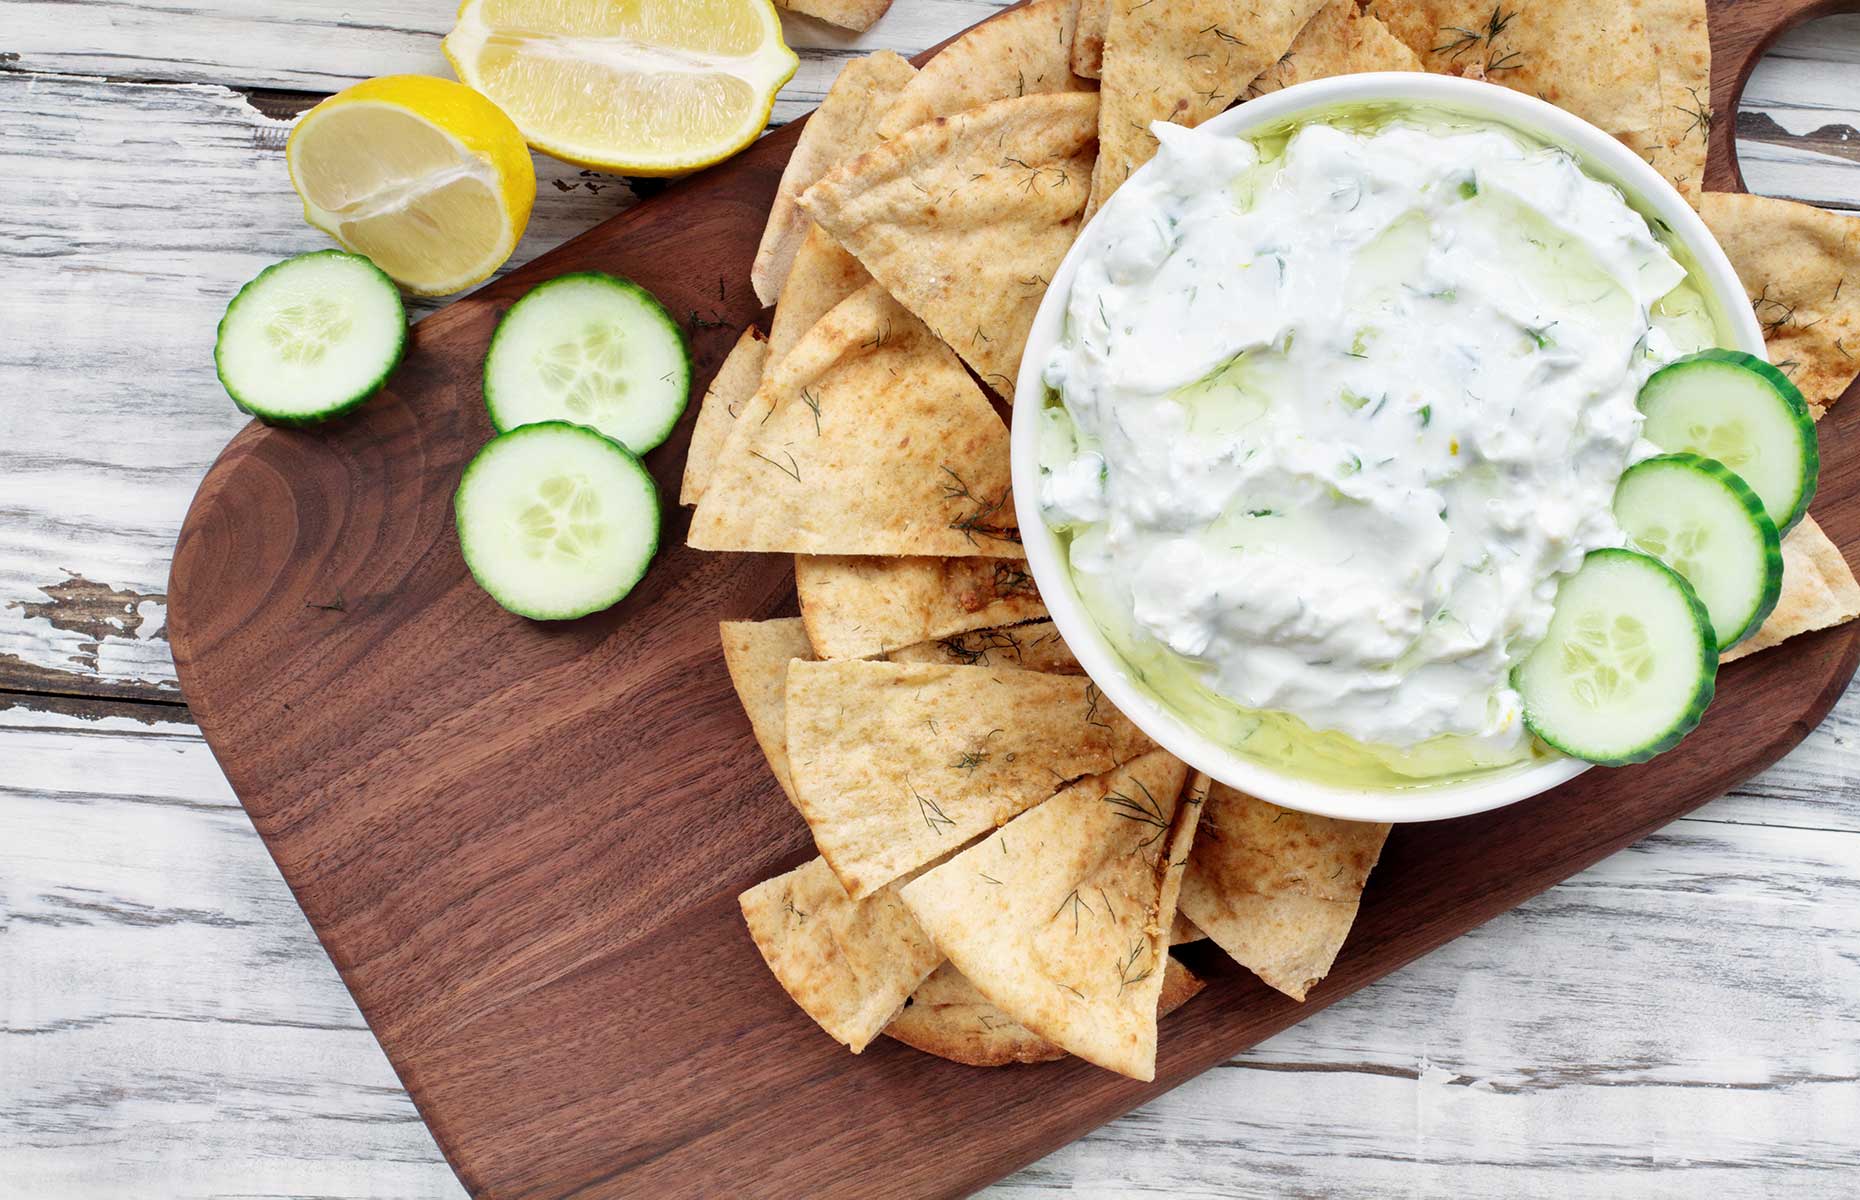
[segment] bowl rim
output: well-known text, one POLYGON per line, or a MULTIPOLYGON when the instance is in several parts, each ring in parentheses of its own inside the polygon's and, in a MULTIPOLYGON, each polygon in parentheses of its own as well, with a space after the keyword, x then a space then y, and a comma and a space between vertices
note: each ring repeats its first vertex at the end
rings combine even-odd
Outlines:
MULTIPOLYGON (((1561 756, 1521 769, 1406 790, 1345 787, 1302 778, 1245 758, 1203 733, 1132 680, 1075 590, 1055 533, 1044 522, 1034 498, 1020 527, 1029 567, 1054 624, 1092 681, 1117 708, 1158 745, 1215 780, 1286 808, 1347 820, 1407 822, 1452 818, 1495 809, 1541 794, 1584 773, 1592 764, 1561 756)), ((1409 72, 1373 72, 1308 81, 1246 102, 1204 123, 1200 128, 1237 137, 1279 122, 1346 105, 1378 103, 1432 107, 1498 124, 1574 153, 1586 172, 1616 186, 1638 207, 1666 222, 1670 238, 1691 254, 1696 276, 1736 348, 1768 360, 1760 330, 1733 267, 1694 209, 1665 178, 1624 145, 1594 125, 1543 100, 1482 81, 1409 72)), ((1028 334, 1015 388, 1021 403, 1038 404, 1045 390, 1041 376, 1050 350, 1056 343, 1090 223, 1086 224, 1053 275, 1028 334)), ((1017 497, 1039 497, 1038 420, 1022 419, 1013 425, 1011 446, 1013 488, 1017 497)))

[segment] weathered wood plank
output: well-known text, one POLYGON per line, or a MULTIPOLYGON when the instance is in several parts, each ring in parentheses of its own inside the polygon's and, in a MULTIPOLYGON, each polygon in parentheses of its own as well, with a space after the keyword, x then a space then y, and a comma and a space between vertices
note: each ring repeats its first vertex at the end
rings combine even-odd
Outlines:
MULTIPOLYGON (((0 1195, 78 1197, 131 1195, 459 1196, 458 1190, 198 739, 167 707, 6 696, 5 688, 174 700, 161 623, 167 552, 195 480, 239 420, 210 380, 210 330, 230 291, 267 261, 324 243, 300 222, 280 165, 282 131, 225 90, 31 78, 26 69, 322 91, 385 70, 442 70, 435 46, 452 6, 395 0, 355 10, 324 0, 282 6, 218 0, 165 4, 0 2, 0 371, 14 402, 0 404, 0 1073, 0 1195)), ((1662 1195, 1716 1185, 1738 1194, 1839 1194, 1860 1136, 1852 998, 1860 991, 1852 756, 1860 693, 1851 693, 1799 751, 1733 796, 1004 1184, 997 1194, 1391 1195, 1662 1195)), ((1747 92, 1740 149, 1752 187, 1848 206, 1860 195, 1852 149, 1860 18, 1834 18, 1783 39, 1747 92)), ((916 49, 977 18, 990 0, 905 0, 861 41, 808 21, 789 22, 805 64, 775 113, 783 121, 815 101, 841 58, 857 44, 916 49)), ((539 160, 544 187, 522 260, 619 209, 625 186, 539 160)))
POLYGON ((24 1197, 163 1195, 456 1196, 457 1186, 198 735, 185 722, 120 716, 83 720, 14 707, 0 716, 0 1042, 0 1194, 24 1197))
MULTIPOLYGON (((240 0, 195 0, 158 4, 142 0, 87 0, 78 4, 53 4, 38 0, 0 0, 0 56, 18 55, 2 65, 14 71, 98 75, 131 80, 206 83, 328 92, 365 77, 403 72, 450 75, 438 41, 451 27, 457 4, 402 0, 364 5, 325 0, 269 5, 240 0)), ((870 30, 859 36, 795 13, 782 13, 786 39, 802 56, 802 65, 781 98, 774 120, 780 124, 819 102, 844 57, 864 47, 887 47, 909 56, 980 20, 1011 0, 901 0, 870 30)))
MULTIPOLYGON (((0 159, 0 371, 12 402, 0 404, 0 688, 173 698, 173 669, 162 634, 167 568, 179 522, 202 472, 244 419, 220 391, 211 366, 213 329, 226 302, 243 282, 272 260, 330 244, 304 222, 281 159, 285 126, 261 116, 227 89, 189 85, 139 85, 0 74, 0 110, 7 114, 0 159)), ((622 209, 632 194, 617 180, 539 158, 541 189, 534 219, 511 265, 519 264, 622 209)))
MULTIPOLYGON (((161 601, 173 535, 199 476, 240 421, 210 376, 210 332, 231 291, 268 261, 327 243, 302 223, 280 160, 286 125, 265 117, 223 88, 104 82, 0 72, 0 98, 11 135, 0 139, 0 238, 1 320, 12 335, 0 344, 0 371, 40 404, 0 406, 0 687, 140 698, 174 698, 161 601)), ((310 4, 284 10, 212 0, 178 13, 141 4, 52 5, 0 0, 0 50, 22 55, 12 65, 229 76, 246 83, 335 86, 348 76, 306 82, 264 62, 344 62, 345 46, 365 47, 355 72, 435 68, 432 38, 450 17, 422 0, 374 7, 361 28, 340 22, 340 6, 310 4), (137 63, 92 60, 98 45, 147 59, 137 63), (14 47, 64 47, 45 63, 14 47), (376 61, 418 45, 425 60, 376 61)), ((1745 121, 1761 139, 1741 143, 1752 186, 1837 203, 1860 197, 1860 164, 1827 152, 1857 117, 1837 80, 1860 60, 1860 19, 1831 19, 1788 36, 1752 82, 1745 121)), ((517 263, 615 213, 632 198, 625 183, 538 157, 542 193, 517 263)), ((901 5, 861 42, 913 48, 933 41, 989 9, 990 0, 901 5)), ((854 39, 803 19, 794 30, 812 71, 789 89, 789 115, 811 103, 854 39)))
MULTIPOLYGON (((1802 809, 1786 764, 1737 798, 1718 803, 1005 1182, 991 1196, 1314 1195, 1626 1196, 1718 1185, 1746 1195, 1814 1193, 1860 1163, 1860 1010, 1860 839, 1849 767, 1819 774, 1825 809, 1802 809), (1833 833, 1817 824, 1843 806, 1845 824, 1833 833)), ((0 713, 0 931, 0 1157, 8 1166, 0 1194, 40 1197, 257 1195, 454 1197, 460 1194, 195 731, 129 704, 87 719, 15 706, 0 713)), ((1810 763, 1835 763, 1860 719, 1860 694, 1851 694, 1805 747, 1810 763)))

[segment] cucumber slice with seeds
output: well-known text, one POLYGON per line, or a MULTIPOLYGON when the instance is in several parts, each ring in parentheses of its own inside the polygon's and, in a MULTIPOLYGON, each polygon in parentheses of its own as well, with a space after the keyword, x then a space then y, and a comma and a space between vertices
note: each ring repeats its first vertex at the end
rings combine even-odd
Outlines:
POLYGON ((1765 509, 1780 533, 1787 533, 1805 512, 1818 484, 1819 456, 1814 424, 1802 395, 1784 375, 1762 359, 1737 351, 1710 349, 1679 359, 1654 373, 1640 392, 1639 405, 1645 415, 1644 436, 1665 452, 1683 451, 1718 460, 1741 477, 1764 502, 1765 509))
POLYGON ((477 582, 508 611, 539 620, 572 619, 610 607, 625 597, 643 576, 658 546, 661 505, 654 480, 632 452, 592 428, 565 422, 539 422, 494 437, 467 466, 455 495, 455 518, 464 560, 477 582))
POLYGON ((1710 616, 1715 640, 1721 651, 1754 632, 1774 608, 1780 593, 1782 570, 1779 536, 1762 503, 1740 477, 1716 461, 1681 452, 1638 462, 1622 475, 1614 500, 1614 514, 1633 547, 1656 557, 1687 579, 1710 616))
POLYGON ((1658 560, 1635 551, 1611 548, 1591 552, 1577 572, 1562 581, 1547 635, 1512 672, 1512 683, 1522 698, 1526 724, 1542 741, 1574 757, 1605 765, 1622 765, 1643 761, 1673 747, 1696 726, 1714 693, 1717 647, 1705 609, 1684 579, 1658 560))
POLYGON ((351 411, 379 391, 404 356, 408 334, 407 315, 397 286, 367 258, 335 249, 301 255, 268 267, 236 293, 219 325, 215 349, 215 370, 237 407, 268 423, 290 426, 312 425, 351 411))
POLYGON ((587 424, 640 455, 664 442, 687 406, 692 364, 683 332, 658 300, 637 284, 599 271, 563 275, 536 287, 516 302, 498 324, 484 363, 483 392, 493 425, 502 432, 540 421, 559 420, 587 424))

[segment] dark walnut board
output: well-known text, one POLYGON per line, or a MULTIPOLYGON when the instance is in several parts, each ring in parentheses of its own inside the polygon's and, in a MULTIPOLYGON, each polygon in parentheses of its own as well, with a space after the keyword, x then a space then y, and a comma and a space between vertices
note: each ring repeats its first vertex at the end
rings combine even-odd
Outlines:
MULTIPOLYGON (((538 280, 591 267, 637 278, 688 320, 701 384, 758 311, 747 273, 793 133, 792 126, 421 322, 392 388, 353 418, 318 432, 246 427, 207 474, 180 533, 170 588, 169 636, 191 710, 293 891, 453 1166, 474 1194, 502 1198, 721 1196, 949 1196, 982 1186, 1354 991, 1656 829, 1777 760, 1826 715, 1860 659, 1860 626, 1807 636, 1727 668, 1703 728, 1678 751, 1637 769, 1594 771, 1549 795, 1492 814, 1397 829, 1365 895, 1361 917, 1332 974, 1301 1007, 1203 945, 1184 953, 1209 987, 1162 1026, 1156 1083, 1141 1085, 1075 1061, 993 1070, 960 1068, 882 1038, 856 1058, 831 1041, 787 999, 761 962, 737 913, 737 893, 811 855, 809 836, 766 770, 724 671, 716 622, 793 612, 791 559, 686 550, 687 511, 668 505, 662 555, 637 591, 612 612, 554 627, 507 615, 470 581, 454 541, 450 497, 464 464, 489 435, 478 384, 481 356, 498 314, 538 280)), ((1731 113, 1749 68, 1773 36, 1829 4, 1727 1, 1714 6, 1713 187, 1736 188, 1731 113)), ((1850 398, 1821 424, 1823 475, 1815 515, 1851 558, 1860 547, 1860 400, 1850 398)), ((690 423, 648 459, 666 497, 676 496, 690 423)))

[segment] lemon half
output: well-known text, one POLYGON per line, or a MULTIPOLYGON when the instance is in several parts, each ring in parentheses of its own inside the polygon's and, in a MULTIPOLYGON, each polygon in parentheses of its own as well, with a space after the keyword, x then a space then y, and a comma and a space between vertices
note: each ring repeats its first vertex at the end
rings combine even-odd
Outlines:
POLYGON ((458 82, 423 76, 391 76, 365 81, 328 98, 305 114, 287 141, 287 163, 307 220, 352 251, 366 256, 406 290, 425 296, 457 292, 487 278, 511 255, 529 219, 536 188, 533 164, 520 131, 493 103, 458 82))
POLYGON ((513 118, 531 147, 584 166, 633 176, 684 173, 722 160, 748 144, 764 129, 776 94, 795 71, 799 60, 785 44, 770 0, 463 0, 455 26, 441 47, 461 80, 491 99, 513 118))

